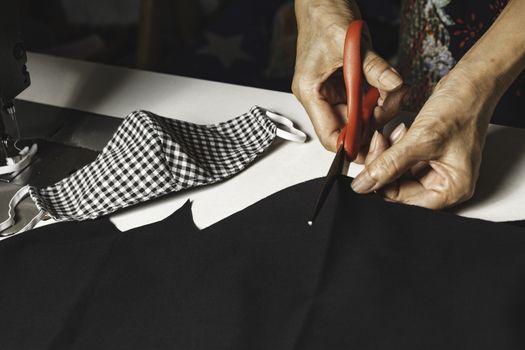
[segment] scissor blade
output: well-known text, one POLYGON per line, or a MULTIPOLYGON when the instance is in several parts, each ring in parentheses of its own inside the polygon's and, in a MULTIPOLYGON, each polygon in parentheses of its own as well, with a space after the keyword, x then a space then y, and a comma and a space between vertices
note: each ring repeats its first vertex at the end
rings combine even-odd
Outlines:
POLYGON ((312 226, 315 220, 326 200, 334 184, 338 177, 342 172, 344 166, 345 160, 345 153, 344 148, 342 143, 337 152, 326 177, 325 182, 315 205, 313 213, 309 221, 308 220, 308 225, 312 226))

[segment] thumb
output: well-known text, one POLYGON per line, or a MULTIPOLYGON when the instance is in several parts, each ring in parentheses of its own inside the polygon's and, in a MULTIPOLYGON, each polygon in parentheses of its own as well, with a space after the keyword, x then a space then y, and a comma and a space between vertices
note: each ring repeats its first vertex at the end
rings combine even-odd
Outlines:
POLYGON ((425 154, 420 147, 415 147, 409 142, 407 142, 407 138, 403 138, 399 142, 395 144, 372 162, 366 166, 364 170, 357 176, 352 183, 352 189, 358 193, 367 193, 378 190, 388 184, 392 183, 408 171, 412 166, 425 159, 425 154))
POLYGON ((387 92, 391 92, 395 91, 401 87, 404 82, 398 72, 386 61, 372 50, 366 50, 363 61, 363 71, 366 79, 369 84, 379 89, 387 92))

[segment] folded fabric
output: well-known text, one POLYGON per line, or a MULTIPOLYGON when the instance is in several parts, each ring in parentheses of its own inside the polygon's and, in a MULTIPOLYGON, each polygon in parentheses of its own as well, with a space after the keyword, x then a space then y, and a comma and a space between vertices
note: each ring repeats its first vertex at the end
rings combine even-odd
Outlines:
POLYGON ((121 233, 105 218, 92 221, 62 223, 34 230, 0 243, 0 348, 11 349, 401 349, 524 349, 525 342, 525 228, 515 225, 462 218, 451 214, 386 202, 374 195, 360 196, 352 192, 349 178, 341 177, 313 227, 306 225, 307 218, 323 181, 318 179, 288 188, 202 231, 194 226, 189 203, 164 221, 121 233))

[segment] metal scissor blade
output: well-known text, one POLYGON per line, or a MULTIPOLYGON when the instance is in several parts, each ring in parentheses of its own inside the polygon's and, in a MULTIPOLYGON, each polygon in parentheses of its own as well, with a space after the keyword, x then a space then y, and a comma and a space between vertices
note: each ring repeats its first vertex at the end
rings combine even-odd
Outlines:
POLYGON ((325 182, 315 205, 313 213, 309 221, 308 220, 308 225, 312 226, 315 220, 326 200, 333 186, 339 175, 341 175, 344 166, 345 160, 345 153, 343 144, 342 143, 337 152, 326 177, 325 182))

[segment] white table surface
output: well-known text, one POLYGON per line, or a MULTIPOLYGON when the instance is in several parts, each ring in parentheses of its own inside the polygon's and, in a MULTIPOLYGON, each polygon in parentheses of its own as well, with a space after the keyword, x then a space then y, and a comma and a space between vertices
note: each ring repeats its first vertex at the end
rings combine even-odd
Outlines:
MULTIPOLYGON (((305 112, 292 94, 163 74, 128 69, 30 53, 28 66, 32 77, 32 85, 19 98, 24 100, 122 118, 135 109, 149 110, 162 116, 206 124, 228 120, 245 112, 254 104, 282 113, 294 121, 310 137, 306 144, 284 142, 256 162, 245 171, 222 183, 182 192, 151 202, 112 216, 111 220, 122 231, 164 219, 178 209, 189 199, 193 202, 193 215, 197 227, 204 228, 241 210, 275 192, 295 184, 325 175, 334 155, 321 148, 305 112)), ((478 189, 475 198, 456 210, 459 215, 497 221, 525 219, 525 130, 490 125, 478 189)), ((352 165, 348 174, 353 176, 360 170, 360 166, 352 165)))

